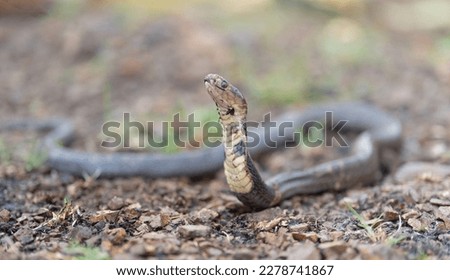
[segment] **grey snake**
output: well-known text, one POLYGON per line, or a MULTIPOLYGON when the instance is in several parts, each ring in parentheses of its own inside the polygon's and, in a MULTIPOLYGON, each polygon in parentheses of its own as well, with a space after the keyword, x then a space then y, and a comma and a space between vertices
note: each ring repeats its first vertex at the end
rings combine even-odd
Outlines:
POLYGON ((261 140, 252 147, 247 147, 247 130, 246 124, 247 106, 246 100, 236 87, 217 74, 210 74, 203 78, 207 91, 216 104, 223 131, 223 145, 179 152, 174 154, 136 153, 124 152, 109 154, 78 151, 67 147, 74 137, 74 129, 70 122, 62 119, 48 120, 32 120, 12 122, 0 125, 0 131, 17 130, 36 130, 49 132, 42 138, 42 146, 47 154, 47 163, 52 169, 77 176, 97 174, 102 178, 140 176, 153 178, 186 176, 196 177, 217 171, 223 166, 228 184, 231 190, 244 204, 253 209, 262 209, 273 206, 292 196, 300 194, 310 194, 348 188, 360 184, 367 184, 374 181, 380 168, 379 156, 382 149, 398 148, 401 142, 401 124, 395 118, 373 106, 363 103, 330 104, 312 107, 301 112, 289 112, 278 116, 275 122, 290 122, 294 125, 285 129, 283 135, 279 135, 275 129, 268 133, 261 127, 247 128, 261 139, 272 139, 280 146, 294 140, 294 134, 298 128, 312 120, 323 122, 326 111, 332 112, 335 121, 344 120, 348 121, 343 131, 357 132, 359 135, 352 146, 352 154, 343 158, 327 162, 305 170, 280 173, 264 181, 254 165, 252 158, 273 150, 261 140))

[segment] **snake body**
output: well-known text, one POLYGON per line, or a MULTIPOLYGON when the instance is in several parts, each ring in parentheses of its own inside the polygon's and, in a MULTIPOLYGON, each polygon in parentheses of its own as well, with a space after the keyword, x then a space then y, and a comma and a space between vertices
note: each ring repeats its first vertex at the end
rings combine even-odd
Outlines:
POLYGON ((275 122, 292 122, 292 126, 285 129, 283 135, 279 135, 275 129, 268 133, 261 127, 247 129, 245 124, 247 112, 247 103, 239 90, 219 75, 209 74, 204 80, 207 91, 217 105, 219 120, 223 129, 223 145, 170 154, 140 153, 92 153, 75 150, 67 147, 74 137, 74 129, 71 123, 65 119, 45 120, 24 120, 0 124, 0 131, 17 130, 33 130, 46 131, 42 145, 47 154, 47 164, 53 169, 77 176, 91 175, 95 174, 100 177, 119 177, 142 176, 151 178, 184 176, 196 177, 217 171, 223 166, 230 189, 244 204, 254 209, 263 209, 277 204, 281 201, 297 194, 308 194, 334 190, 338 190, 373 181, 379 169, 379 154, 381 149, 398 147, 401 140, 401 125, 396 119, 374 107, 363 103, 332 104, 313 107, 300 112, 288 112, 278 117, 275 122), (250 131, 260 139, 272 139, 279 146, 294 140, 295 130, 312 120, 323 122, 326 111, 332 111, 335 120, 348 120, 344 130, 361 133, 353 146, 352 155, 342 159, 328 162, 306 170, 282 173, 264 181, 252 162, 252 157, 274 150, 262 141, 257 142, 253 147, 247 147, 247 132, 250 131))

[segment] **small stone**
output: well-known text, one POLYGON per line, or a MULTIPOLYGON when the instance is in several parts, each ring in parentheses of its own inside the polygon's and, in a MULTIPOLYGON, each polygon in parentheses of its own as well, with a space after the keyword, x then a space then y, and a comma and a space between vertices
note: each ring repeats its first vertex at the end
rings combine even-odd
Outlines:
POLYGON ((446 233, 444 234, 440 234, 438 237, 438 239, 446 243, 446 244, 450 243, 450 233, 446 233))
POLYGON ((211 247, 207 249, 206 250, 207 254, 214 257, 217 257, 223 254, 222 250, 218 249, 220 248, 211 247))
POLYGON ((319 236, 315 232, 303 233, 297 232, 299 233, 292 233, 292 236, 295 240, 300 241, 309 240, 315 243, 319 240, 319 236))
POLYGON ((136 256, 145 256, 146 252, 145 248, 145 244, 143 243, 133 244, 129 249, 129 253, 136 256))
POLYGON ((307 239, 306 234, 304 233, 299 232, 296 232, 292 233, 292 235, 293 239, 299 241, 303 241, 307 239))
POLYGON ((351 197, 345 197, 340 200, 339 199, 338 205, 343 208, 348 208, 349 206, 355 209, 358 208, 359 208, 359 203, 357 198, 351 197))
POLYGON ((308 230, 309 230, 309 224, 305 223, 302 223, 298 224, 289 226, 289 229, 293 232, 304 232, 308 230))
POLYGON ((425 230, 424 226, 420 220, 416 218, 411 218, 407 220, 407 223, 416 231, 423 231, 425 230))
POLYGON ((358 246, 357 247, 361 259, 366 260, 378 260, 399 259, 404 259, 404 257, 401 252, 399 252, 392 247, 382 244, 362 244, 358 246))
POLYGON ((160 216, 161 223, 162 227, 164 227, 170 224, 171 220, 171 219, 170 215, 165 213, 161 213, 160 216))
POLYGON ((245 260, 254 259, 256 256, 255 252, 249 249, 245 248, 240 248, 242 249, 237 249, 234 253, 232 259, 237 260, 245 260))
POLYGON ((108 238, 111 242, 114 245, 118 245, 122 244, 126 237, 126 233, 125 229, 121 228, 115 228, 108 231, 108 238))
POLYGON ((143 235, 142 238, 148 240, 160 240, 167 239, 167 234, 166 234, 159 232, 148 232, 143 235))
POLYGON ((446 217, 450 218, 450 207, 443 206, 438 208, 442 215, 446 216, 446 217))
POLYGON ((8 222, 10 218, 11 214, 10 216, 10 211, 6 210, 7 209, 2 209, 0 212, 0 222, 8 222))
POLYGON ((397 221, 399 219, 399 215, 397 211, 395 211, 392 209, 387 209, 383 212, 384 220, 389 221, 397 221))
POLYGON ((142 224, 136 228, 136 231, 140 233, 144 233, 149 232, 149 228, 147 224, 142 224))
POLYGON ((130 254, 137 256, 151 256, 155 255, 156 251, 156 247, 155 246, 151 244, 142 243, 139 243, 132 245, 129 249, 130 254))
POLYGON ((319 232, 318 237, 319 238, 321 243, 333 241, 333 239, 327 230, 323 230, 319 232))
POLYGON ((436 212, 435 210, 436 216, 437 218, 441 219, 444 223, 447 230, 450 230, 450 207, 448 206, 440 206, 436 212))
POLYGON ((31 229, 27 228, 20 228, 15 234, 14 232, 14 236, 22 245, 26 245, 31 243, 34 241, 33 232, 31 229))
POLYGON ((417 212, 418 211, 412 210, 402 215, 402 218, 405 220, 407 220, 411 218, 415 218, 421 215, 417 212))
POLYGON ((109 209, 114 210, 118 210, 122 208, 125 204, 124 199, 120 197, 114 196, 108 203, 107 205, 109 209))
POLYGON ((435 205, 442 206, 450 206, 450 201, 448 200, 444 200, 435 198, 431 198, 433 199, 430 199, 430 203, 435 205))
POLYGON ((91 237, 85 241, 86 245, 90 247, 93 247, 98 245, 99 243, 100 245, 101 240, 101 236, 99 235, 95 235, 91 237))
POLYGON ((333 232, 329 232, 329 234, 333 241, 339 240, 340 239, 344 236, 344 232, 340 231, 331 231, 333 232))
POLYGON ((301 243, 296 243, 292 246, 288 248, 284 254, 288 260, 317 260, 321 259, 320 252, 316 247, 312 241, 306 240, 305 242, 301 243))
POLYGON ((113 222, 115 221, 117 217, 119 212, 118 211, 106 210, 101 210, 94 214, 89 217, 89 222, 94 223, 96 223, 102 221, 113 222))
POLYGON ((271 230, 277 226, 284 218, 285 217, 279 217, 274 219, 273 219, 270 221, 265 221, 259 222, 256 226, 256 228, 262 230, 267 231, 271 230))
POLYGON ((194 214, 194 221, 204 223, 210 222, 219 216, 219 214, 215 211, 205 208, 201 209, 201 210, 194 214))
POLYGON ((211 230, 212 229, 208 226, 202 225, 184 225, 178 227, 178 233, 183 237, 188 239, 192 239, 198 237, 205 237, 209 235, 211 230))
POLYGON ((34 240, 34 239, 33 235, 29 234, 25 234, 21 236, 20 235, 19 242, 23 245, 31 244, 34 240))
POLYGON ((349 247, 349 245, 342 241, 332 241, 334 242, 329 242, 320 244, 318 247, 326 258, 327 259, 339 259, 339 257, 345 253, 349 247))
POLYGON ((161 219, 160 215, 150 215, 149 224, 150 228, 154 230, 158 229, 162 227, 161 219))
POLYGON ((78 226, 74 228, 73 228, 70 234, 71 237, 79 242, 81 242, 88 239, 92 237, 92 232, 90 228, 88 227, 82 226, 78 226))
POLYGON ((259 240, 263 240, 264 243, 272 245, 276 245, 279 244, 280 239, 277 236, 277 235, 271 232, 260 232, 259 234, 258 232, 257 239, 259 240))

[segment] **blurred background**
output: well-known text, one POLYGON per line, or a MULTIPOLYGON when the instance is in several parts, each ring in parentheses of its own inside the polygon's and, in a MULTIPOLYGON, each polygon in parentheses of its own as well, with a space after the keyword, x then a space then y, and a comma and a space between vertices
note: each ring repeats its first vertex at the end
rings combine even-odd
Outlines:
MULTIPOLYGON (((22 118, 68 118, 75 124, 77 136, 74 148, 89 151, 100 151, 102 124, 107 121, 122 121, 125 112, 135 121, 171 121, 177 112, 183 121, 193 112, 197 121, 217 121, 216 108, 204 88, 203 79, 208 72, 221 74, 240 88, 249 103, 249 120, 258 121, 268 112, 276 114, 324 102, 360 100, 373 104, 399 118, 405 128, 402 154, 391 153, 385 157, 393 162, 429 161, 438 169, 449 168, 438 163, 450 164, 450 0, 245 0, 210 1, 102 0, 0 0, 0 123, 22 118)), ((148 258, 173 259, 211 258, 256 259, 263 258, 324 259, 436 259, 449 257, 449 181, 424 172, 417 180, 393 185, 390 175, 377 187, 311 196, 300 196, 284 201, 280 206, 256 213, 248 213, 227 189, 223 172, 195 179, 181 178, 159 179, 135 178, 97 179, 95 173, 76 178, 50 170, 45 164, 46 156, 37 146, 43 134, 14 131, 0 134, 0 258, 30 259, 103 258, 125 259, 148 258)), ((257 159, 264 178, 288 170, 305 168, 342 156, 340 149, 304 148, 286 149, 257 159)), ((170 145, 157 152, 177 152, 178 148, 170 145)), ((133 135, 131 145, 137 145, 139 137, 133 135)))
POLYGON ((108 0, 0 0, 0 119, 31 118, 65 117, 74 120, 81 140, 78 145, 87 150, 98 150, 101 124, 108 120, 122 120, 123 112, 131 112, 132 118, 144 122, 150 120, 170 120, 174 112, 195 113, 203 120, 217 119, 214 106, 205 91, 202 80, 207 73, 219 73, 239 87, 250 103, 250 119, 261 120, 261 114, 270 111, 276 113, 301 107, 312 103, 356 99, 372 102, 398 116, 404 123, 410 139, 410 158, 449 159, 450 54, 450 0, 268 0, 190 1, 108 0))

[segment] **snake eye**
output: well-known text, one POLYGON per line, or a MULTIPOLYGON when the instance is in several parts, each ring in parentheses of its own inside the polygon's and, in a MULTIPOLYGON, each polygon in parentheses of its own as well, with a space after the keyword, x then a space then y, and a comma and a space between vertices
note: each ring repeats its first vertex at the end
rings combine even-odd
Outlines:
POLYGON ((224 80, 223 80, 220 85, 220 87, 224 89, 228 87, 228 82, 224 80))
POLYGON ((234 116, 235 112, 235 109, 231 107, 231 108, 228 109, 226 113, 228 115, 234 116))

